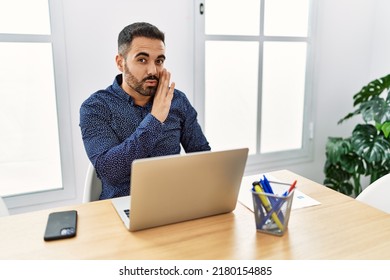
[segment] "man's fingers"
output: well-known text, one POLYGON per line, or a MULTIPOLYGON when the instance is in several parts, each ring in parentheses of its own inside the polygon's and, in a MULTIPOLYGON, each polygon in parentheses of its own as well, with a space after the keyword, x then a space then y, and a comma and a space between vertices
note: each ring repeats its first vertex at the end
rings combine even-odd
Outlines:
POLYGON ((170 73, 164 69, 160 74, 160 78, 158 87, 154 99, 151 113, 161 122, 164 122, 168 116, 175 87, 175 83, 173 81, 170 85, 170 73))
POLYGON ((169 94, 169 88, 170 78, 171 74, 164 69, 164 76, 162 88, 164 94, 167 95, 169 94))
POLYGON ((157 96, 162 95, 166 96, 165 95, 167 94, 166 89, 167 88, 168 88, 170 76, 170 73, 165 70, 167 69, 164 69, 160 72, 159 83, 156 94, 157 96))
POLYGON ((158 96, 164 97, 168 96, 168 95, 173 93, 175 85, 174 83, 171 83, 171 86, 169 86, 171 74, 165 69, 163 69, 160 74, 160 76, 158 88, 156 94, 157 96, 156 96, 158 99, 158 96))
POLYGON ((171 96, 171 99, 173 97, 173 93, 175 88, 175 84, 176 83, 172 82, 167 93, 167 96, 171 96))

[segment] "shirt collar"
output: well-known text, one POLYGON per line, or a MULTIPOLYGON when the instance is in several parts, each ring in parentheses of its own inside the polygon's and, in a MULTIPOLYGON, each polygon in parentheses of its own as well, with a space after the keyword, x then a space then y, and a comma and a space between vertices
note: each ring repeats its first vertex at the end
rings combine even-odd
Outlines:
POLYGON ((122 89, 121 85, 123 81, 123 77, 122 74, 118 74, 115 78, 112 86, 113 90, 118 96, 119 97, 124 100, 131 103, 133 106, 134 102, 133 98, 122 89))

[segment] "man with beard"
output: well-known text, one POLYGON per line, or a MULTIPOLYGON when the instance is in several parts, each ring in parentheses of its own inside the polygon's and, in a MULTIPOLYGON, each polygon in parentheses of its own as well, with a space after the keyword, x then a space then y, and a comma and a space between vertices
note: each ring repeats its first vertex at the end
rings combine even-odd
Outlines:
POLYGON ((119 70, 122 74, 117 75, 112 85, 91 95, 80 107, 80 127, 85 150, 97 173, 102 182, 103 189, 100 199, 104 199, 129 195, 131 163, 136 159, 176 154, 181 153, 181 145, 186 153, 211 150, 209 144, 202 131, 197 119, 197 113, 186 97, 184 93, 175 88, 175 84, 170 82, 171 74, 164 68, 165 56, 165 36, 158 28, 148 23, 141 22, 131 24, 123 29, 118 36, 118 53, 116 57, 116 63, 119 70))

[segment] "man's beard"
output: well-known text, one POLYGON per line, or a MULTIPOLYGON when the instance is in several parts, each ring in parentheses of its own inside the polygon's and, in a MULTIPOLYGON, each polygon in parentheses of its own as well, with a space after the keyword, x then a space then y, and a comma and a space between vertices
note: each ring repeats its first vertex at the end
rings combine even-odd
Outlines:
POLYGON ((140 81, 138 81, 136 77, 131 73, 127 67, 125 65, 124 81, 128 86, 138 93, 143 96, 154 96, 157 90, 159 79, 157 76, 152 75, 145 78, 140 81), (155 80, 157 81, 157 85, 144 88, 144 83, 148 80, 155 80))

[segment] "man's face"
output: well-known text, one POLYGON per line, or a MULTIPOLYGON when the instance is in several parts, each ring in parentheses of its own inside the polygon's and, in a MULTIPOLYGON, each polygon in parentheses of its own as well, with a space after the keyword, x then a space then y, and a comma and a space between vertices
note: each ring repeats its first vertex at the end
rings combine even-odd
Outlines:
POLYGON ((134 97, 140 97, 140 95, 146 97, 152 97, 156 92, 158 85, 160 73, 163 69, 165 58, 165 47, 163 42, 159 40, 142 37, 134 38, 126 57, 119 55, 117 58, 117 62, 118 68, 123 72, 123 82, 122 87, 127 93, 134 97))

